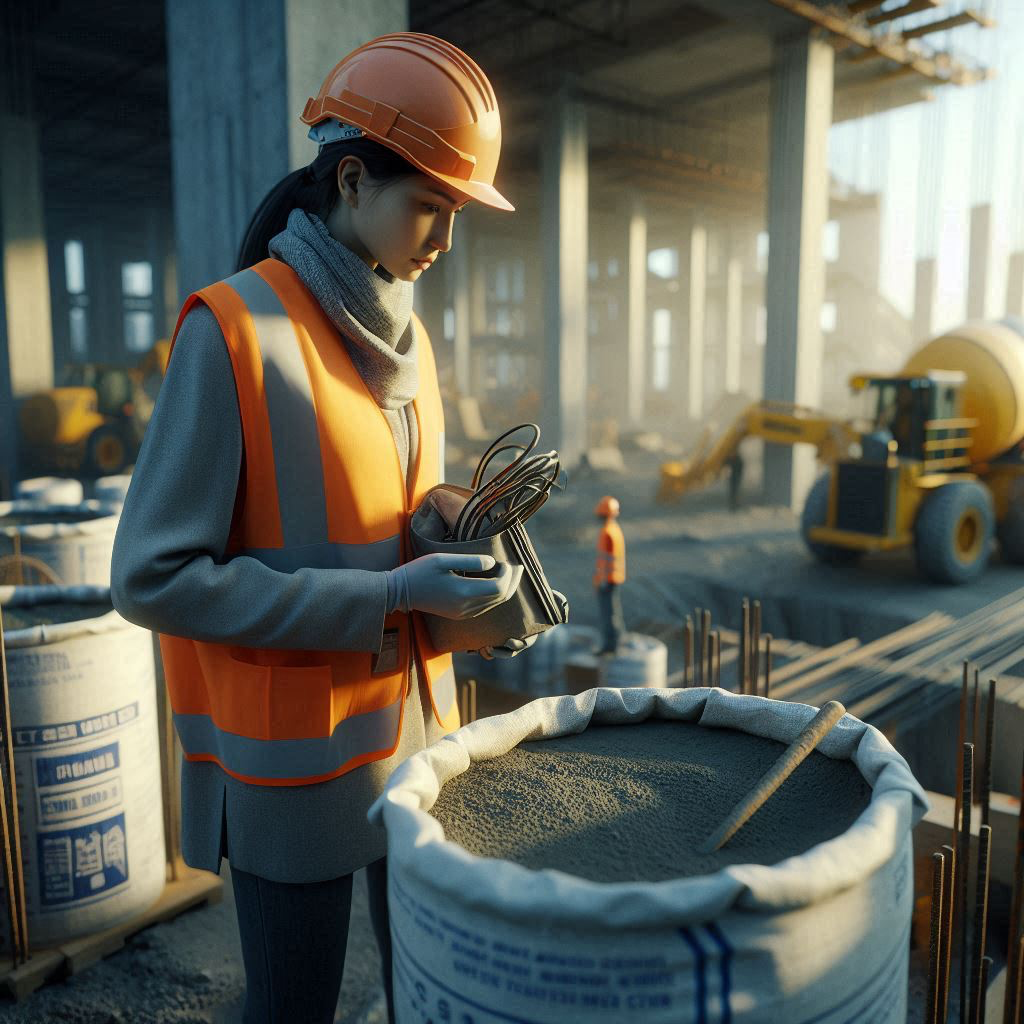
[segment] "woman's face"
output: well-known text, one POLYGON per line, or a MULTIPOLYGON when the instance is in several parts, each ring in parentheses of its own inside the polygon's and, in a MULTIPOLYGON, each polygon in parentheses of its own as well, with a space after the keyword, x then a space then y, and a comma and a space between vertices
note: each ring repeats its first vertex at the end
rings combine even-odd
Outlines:
POLYGON ((424 174, 405 176, 377 184, 364 169, 354 191, 357 201, 353 204, 345 189, 352 184, 351 179, 343 182, 339 206, 347 206, 351 230, 365 251, 359 255, 378 263, 396 279, 413 282, 432 264, 439 254, 451 250, 453 218, 467 204, 468 200, 424 174))

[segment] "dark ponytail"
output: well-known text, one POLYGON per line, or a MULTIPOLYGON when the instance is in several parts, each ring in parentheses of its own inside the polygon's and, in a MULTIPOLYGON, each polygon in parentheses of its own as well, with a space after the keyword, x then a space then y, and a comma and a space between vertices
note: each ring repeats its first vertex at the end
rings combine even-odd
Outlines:
POLYGON ((312 163, 287 175, 268 192, 253 215, 243 237, 236 263, 236 272, 245 269, 268 257, 269 240, 285 229, 290 212, 297 207, 326 220, 338 199, 339 193, 336 180, 336 166, 347 156, 355 156, 361 159, 372 182, 377 185, 398 177, 420 173, 418 169, 392 150, 366 137, 334 142, 325 145, 312 163))

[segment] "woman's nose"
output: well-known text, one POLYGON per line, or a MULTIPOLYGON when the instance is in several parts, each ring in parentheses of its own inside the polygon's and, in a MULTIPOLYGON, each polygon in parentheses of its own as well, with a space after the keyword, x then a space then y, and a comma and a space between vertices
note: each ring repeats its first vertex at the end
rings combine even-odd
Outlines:
POLYGON ((452 240, 453 216, 449 215, 448 217, 441 217, 436 219, 434 225, 434 229, 431 235, 430 242, 431 246, 441 252, 446 253, 451 250, 452 240))

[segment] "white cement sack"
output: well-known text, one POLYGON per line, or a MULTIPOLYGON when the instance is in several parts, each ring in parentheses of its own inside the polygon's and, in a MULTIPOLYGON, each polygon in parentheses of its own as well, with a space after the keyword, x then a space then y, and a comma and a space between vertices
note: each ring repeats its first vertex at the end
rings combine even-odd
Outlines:
POLYGON ((734 1022, 742 1024, 904 1024, 913 887, 910 830, 927 809, 924 794, 902 759, 877 730, 846 715, 818 747, 824 755, 853 760, 872 790, 871 802, 846 833, 772 866, 735 864, 711 875, 654 883, 597 883, 553 870, 530 870, 509 861, 477 857, 445 839, 440 823, 427 813, 445 782, 466 771, 471 763, 500 756, 522 741, 577 733, 594 724, 630 724, 654 717, 734 729, 789 743, 814 715, 814 708, 703 688, 682 690, 594 689, 575 697, 544 697, 508 715, 478 720, 400 765, 369 817, 387 828, 396 1011, 399 1024, 432 1019, 476 1024, 598 1022, 734 1022))

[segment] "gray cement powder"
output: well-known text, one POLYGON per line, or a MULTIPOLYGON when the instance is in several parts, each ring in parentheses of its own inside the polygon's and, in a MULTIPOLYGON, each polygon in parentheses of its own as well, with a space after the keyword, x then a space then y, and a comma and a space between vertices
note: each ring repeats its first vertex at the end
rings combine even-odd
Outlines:
POLYGON ((706 856, 695 850, 786 748, 786 744, 732 730, 701 727, 695 724, 654 720, 630 726, 594 726, 577 735, 523 743, 498 758, 476 763, 444 786, 431 812, 442 825, 447 838, 478 856, 509 859, 531 869, 553 868, 597 882, 658 881, 710 873, 736 863, 771 865, 845 832, 869 804, 871 790, 854 764, 814 752, 723 849, 706 856))

